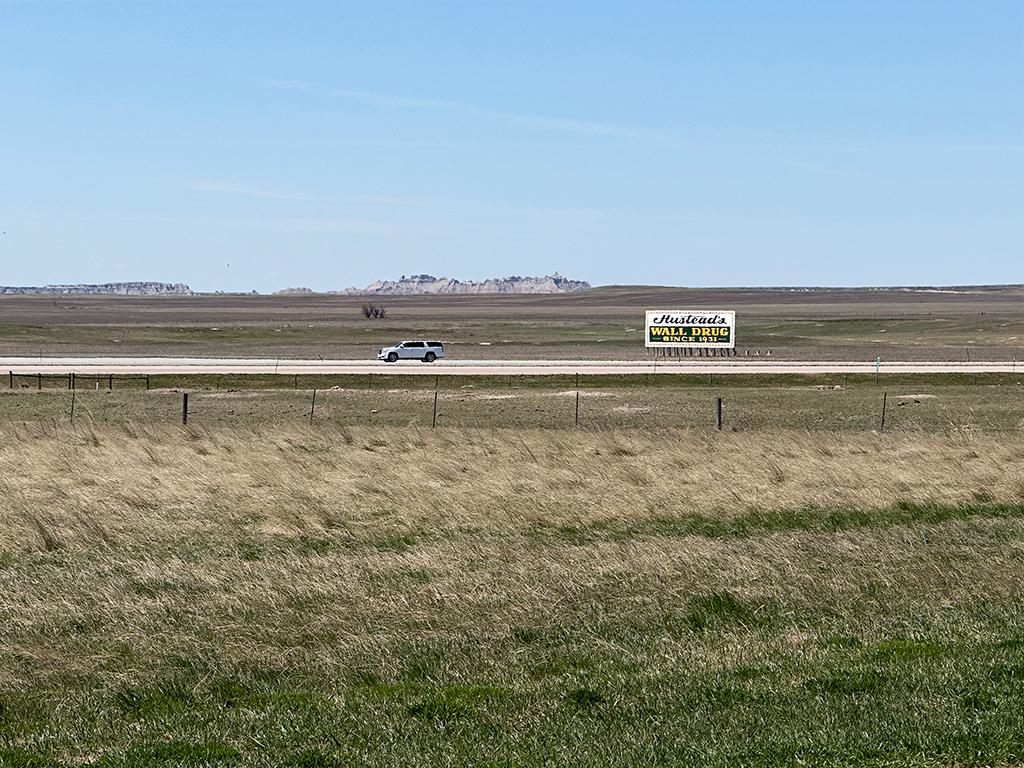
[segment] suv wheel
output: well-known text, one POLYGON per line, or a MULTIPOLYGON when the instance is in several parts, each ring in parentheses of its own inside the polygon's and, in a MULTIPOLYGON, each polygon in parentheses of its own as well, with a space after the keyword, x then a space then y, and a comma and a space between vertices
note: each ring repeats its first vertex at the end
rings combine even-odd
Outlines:
POLYGON ((392 363, 397 362, 398 358, 398 354, 395 352, 390 352, 387 356, 387 362, 392 363))
POLYGON ((432 352, 427 352, 423 360, 426 363, 433 363, 436 359, 436 354, 432 352))

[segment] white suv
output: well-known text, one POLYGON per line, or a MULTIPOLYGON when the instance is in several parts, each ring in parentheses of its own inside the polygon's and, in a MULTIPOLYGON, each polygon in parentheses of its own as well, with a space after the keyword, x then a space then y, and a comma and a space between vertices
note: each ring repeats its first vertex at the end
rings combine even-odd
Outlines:
POLYGON ((377 359, 392 363, 402 359, 411 359, 420 360, 426 363, 432 363, 437 359, 445 357, 443 343, 438 341, 403 341, 393 346, 381 348, 378 352, 377 359))

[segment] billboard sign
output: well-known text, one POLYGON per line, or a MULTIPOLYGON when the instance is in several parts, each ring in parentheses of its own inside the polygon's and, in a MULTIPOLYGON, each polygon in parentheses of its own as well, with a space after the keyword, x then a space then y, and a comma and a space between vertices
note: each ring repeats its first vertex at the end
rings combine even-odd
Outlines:
POLYGON ((700 348, 735 348, 735 311, 681 310, 654 311, 648 310, 646 314, 645 343, 647 347, 700 348))

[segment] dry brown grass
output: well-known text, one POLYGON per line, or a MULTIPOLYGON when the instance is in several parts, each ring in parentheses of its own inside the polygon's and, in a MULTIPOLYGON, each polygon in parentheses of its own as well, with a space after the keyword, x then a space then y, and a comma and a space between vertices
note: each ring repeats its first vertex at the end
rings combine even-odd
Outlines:
POLYGON ((0 451, 0 524, 6 532, 0 551, 91 547, 114 543, 134 545, 138 536, 180 535, 184 529, 229 525, 239 520, 256 521, 259 532, 284 536, 305 535, 334 528, 380 525, 382 516, 409 529, 517 531, 534 523, 579 525, 611 520, 635 522, 666 514, 729 518, 754 511, 806 507, 877 509, 905 500, 955 504, 976 501, 979 493, 996 502, 1020 501, 1024 489, 1024 440, 978 437, 775 434, 721 434, 669 431, 658 434, 345 428, 281 429, 265 432, 127 426, 123 428, 68 430, 29 426, 14 431, 0 451))

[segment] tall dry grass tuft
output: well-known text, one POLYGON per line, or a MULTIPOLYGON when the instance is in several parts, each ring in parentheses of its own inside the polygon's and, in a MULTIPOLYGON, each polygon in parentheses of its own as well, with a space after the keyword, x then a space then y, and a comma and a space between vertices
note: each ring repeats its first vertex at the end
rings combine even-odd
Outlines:
POLYGON ((44 550, 49 552, 58 550, 63 548, 64 544, 54 527, 49 522, 33 512, 25 511, 25 516, 30 523, 32 527, 38 534, 44 550))
POLYGON ((767 474, 770 481, 775 484, 781 484, 785 481, 786 477, 785 473, 779 464, 773 460, 768 460, 765 465, 767 474))

